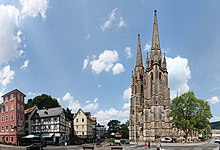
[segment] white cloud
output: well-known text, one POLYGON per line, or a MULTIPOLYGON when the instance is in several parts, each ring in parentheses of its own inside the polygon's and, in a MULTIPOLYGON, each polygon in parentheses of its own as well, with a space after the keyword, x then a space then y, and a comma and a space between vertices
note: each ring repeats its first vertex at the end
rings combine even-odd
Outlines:
POLYGON ((176 97, 177 91, 178 89, 178 94, 182 94, 189 91, 188 81, 191 77, 191 73, 190 69, 188 65, 188 60, 187 58, 183 58, 179 56, 178 56, 174 58, 167 58, 167 66, 169 79, 169 86, 171 90, 171 98, 172 100, 175 96, 176 97))
POLYGON ((124 23, 123 17, 120 17, 120 19, 118 25, 119 28, 124 27, 126 26, 125 21, 124 23))
POLYGON ((74 99, 73 98, 72 96, 68 91, 63 97, 62 99, 65 101, 69 101, 74 99))
POLYGON ((101 84, 98 84, 98 88, 101 88, 102 87, 101 84))
POLYGON ((216 96, 214 96, 209 99, 208 100, 209 103, 214 104, 218 103, 219 102, 219 98, 216 96))
POLYGON ((126 47, 125 50, 125 51, 127 55, 127 59, 131 58, 133 56, 131 52, 131 48, 130 47, 126 47))
POLYGON ((150 43, 146 43, 146 45, 144 47, 144 51, 150 51, 151 49, 151 44, 150 43))
POLYGON ((110 109, 104 111, 102 110, 97 112, 94 116, 98 118, 97 119, 100 124, 104 124, 107 125, 107 123, 111 120, 115 119, 119 120, 123 123, 127 121, 129 117, 129 110, 125 110, 121 111, 114 108, 110 108, 110 109))
POLYGON ((86 59, 84 59, 83 64, 83 69, 82 67, 83 70, 86 69, 87 66, 89 62, 89 58, 88 55, 86 59))
POLYGON ((117 8, 113 9, 108 19, 104 21, 104 22, 101 26, 100 24, 102 31, 104 31, 107 29, 110 29, 112 25, 112 23, 115 19, 115 15, 116 15, 117 8))
POLYGON ((124 66, 120 63, 116 63, 112 69, 113 73, 113 75, 117 75, 125 71, 124 66))
POLYGON ((130 100, 128 103, 124 103, 123 108, 125 110, 129 110, 130 108, 130 100))
POLYGON ((14 79, 15 71, 11 70, 9 65, 6 66, 2 69, 0 71, 0 81, 3 86, 5 86, 9 83, 14 79))
POLYGON ((89 111, 90 110, 97 110, 99 105, 97 102, 98 100, 96 97, 93 102, 92 104, 90 100, 87 100, 86 102, 86 106, 85 106, 81 109, 89 111))
POLYGON ((128 88, 124 90, 123 94, 123 98, 126 100, 130 100, 131 94, 131 88, 129 86, 128 88))
POLYGON ((80 101, 75 100, 72 95, 68 92, 63 96, 62 100, 68 102, 68 107, 70 110, 71 108, 73 112, 77 112, 80 108, 82 108, 79 102, 80 101))
POLYGON ((21 11, 22 17, 30 16, 31 17, 36 17, 40 14, 44 20, 45 18, 46 20, 46 11, 48 7, 49 1, 50 0, 20 0, 20 2, 23 7, 21 11))
POLYGON ((100 54, 98 59, 95 59, 90 62, 91 67, 92 65, 92 70, 96 73, 98 74, 102 72, 102 71, 106 71, 106 72, 110 71, 114 64, 114 63, 118 61, 118 55, 117 51, 113 50, 112 51, 110 50, 104 50, 104 52, 100 54))
POLYGON ((29 60, 26 60, 22 66, 19 68, 24 70, 28 67, 29 63, 29 60))
POLYGON ((0 37, 0 48, 0 64, 5 63, 6 63, 11 60, 17 59, 18 58, 23 54, 23 50, 18 50, 22 48, 22 32, 19 30, 21 23, 27 18, 24 16, 37 17, 39 13, 45 20, 46 15, 45 14, 48 7, 49 0, 36 0, 38 1, 32 0, 20 0, 21 5, 22 5, 21 9, 17 8, 14 6, 10 5, 6 5, 0 4, 0 30, 1 28, 0 37))

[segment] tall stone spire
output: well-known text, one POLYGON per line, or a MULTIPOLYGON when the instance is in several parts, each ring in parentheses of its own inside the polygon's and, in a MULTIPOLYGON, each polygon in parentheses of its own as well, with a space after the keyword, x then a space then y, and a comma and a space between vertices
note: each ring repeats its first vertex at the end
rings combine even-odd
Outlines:
POLYGON ((157 13, 156 15, 157 11, 155 9, 154 12, 154 17, 153 32, 152 39, 151 54, 151 58, 154 58, 155 55, 159 56, 156 58, 161 58, 160 42, 159 39, 158 25, 157 18, 157 13))
POLYGON ((138 39, 137 52, 136 63, 136 67, 143 67, 142 56, 141 48, 140 39, 140 34, 138 34, 138 39))

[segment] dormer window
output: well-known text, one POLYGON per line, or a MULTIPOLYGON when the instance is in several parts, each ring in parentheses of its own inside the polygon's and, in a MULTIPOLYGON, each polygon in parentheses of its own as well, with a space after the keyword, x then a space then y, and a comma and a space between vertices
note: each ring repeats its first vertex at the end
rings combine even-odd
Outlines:
POLYGON ((45 110, 44 115, 48 115, 48 112, 46 111, 45 110))

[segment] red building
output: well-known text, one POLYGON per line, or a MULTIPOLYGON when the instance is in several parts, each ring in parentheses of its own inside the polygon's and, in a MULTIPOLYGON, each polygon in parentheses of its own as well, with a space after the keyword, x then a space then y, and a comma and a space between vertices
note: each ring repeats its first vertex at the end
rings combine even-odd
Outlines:
POLYGON ((24 99, 26 95, 19 91, 19 90, 16 89, 2 96, 3 100, 3 103, 0 104, 0 141, 1 143, 5 143, 18 144, 19 139, 20 141, 21 136, 24 136, 25 132, 24 125, 24 119, 25 121, 24 114, 24 99))

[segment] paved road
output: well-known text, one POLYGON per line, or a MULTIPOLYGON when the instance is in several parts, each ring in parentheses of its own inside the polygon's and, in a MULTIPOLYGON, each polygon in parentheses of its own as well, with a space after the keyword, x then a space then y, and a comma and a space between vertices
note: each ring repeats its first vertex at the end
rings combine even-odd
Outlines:
MULTIPOLYGON (((166 150, 219 150, 219 148, 220 144, 214 143, 214 140, 212 140, 210 141, 205 143, 195 144, 189 144, 171 143, 162 143, 162 148, 164 148, 166 150)), ((75 146, 48 146, 43 149, 48 150, 57 150, 55 149, 64 150, 83 150, 82 145, 77 145, 79 146, 73 145, 75 146)), ((122 145, 123 149, 124 150, 146 150, 142 143, 136 147, 135 145, 122 145)), ((0 145, 0 150, 25 150, 25 147, 21 147, 4 145, 0 145)), ((95 146, 95 150, 111 150, 111 147, 104 145, 103 146, 98 148, 96 147, 95 146)), ((155 143, 152 143, 152 147, 151 148, 152 150, 156 150, 156 148, 155 143)))

